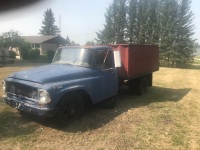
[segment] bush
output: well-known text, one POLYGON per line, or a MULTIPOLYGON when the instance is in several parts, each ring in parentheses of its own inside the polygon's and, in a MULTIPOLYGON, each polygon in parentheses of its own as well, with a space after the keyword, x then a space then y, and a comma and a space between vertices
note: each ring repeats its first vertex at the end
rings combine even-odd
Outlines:
POLYGON ((31 49, 28 54, 29 59, 39 59, 40 55, 40 50, 38 49, 31 49))
POLYGON ((9 53, 10 58, 12 58, 16 59, 16 52, 12 50, 10 50, 9 53))
POLYGON ((29 58, 29 51, 31 48, 31 47, 30 43, 23 41, 19 47, 20 53, 21 58, 24 60, 28 60, 29 58))
POLYGON ((55 51, 53 50, 47 50, 47 58, 48 62, 52 62, 53 58, 55 54, 55 51))
POLYGON ((44 63, 48 63, 47 59, 47 55, 45 54, 41 55, 40 56, 40 60, 39 61, 44 63))

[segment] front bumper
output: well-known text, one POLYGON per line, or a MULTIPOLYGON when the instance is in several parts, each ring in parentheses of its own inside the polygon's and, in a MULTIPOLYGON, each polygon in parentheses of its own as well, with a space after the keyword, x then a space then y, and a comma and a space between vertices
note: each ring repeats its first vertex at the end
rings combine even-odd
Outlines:
POLYGON ((6 104, 21 111, 31 114, 40 116, 45 117, 50 117, 55 115, 57 111, 58 108, 49 108, 42 106, 34 105, 27 103, 24 101, 20 101, 14 98, 4 97, 3 98, 6 104))

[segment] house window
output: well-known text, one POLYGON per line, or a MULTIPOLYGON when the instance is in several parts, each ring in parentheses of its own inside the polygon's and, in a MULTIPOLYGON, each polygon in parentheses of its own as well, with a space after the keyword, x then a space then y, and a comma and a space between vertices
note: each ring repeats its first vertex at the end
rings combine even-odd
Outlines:
POLYGON ((40 47, 40 45, 39 44, 35 44, 35 49, 39 49, 40 47))
POLYGON ((31 48, 34 49, 40 49, 40 44, 31 44, 31 48))

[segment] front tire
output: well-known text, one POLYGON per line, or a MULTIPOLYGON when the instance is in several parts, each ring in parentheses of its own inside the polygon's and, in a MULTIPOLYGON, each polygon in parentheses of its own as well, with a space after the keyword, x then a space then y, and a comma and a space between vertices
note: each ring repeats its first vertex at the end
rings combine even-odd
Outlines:
POLYGON ((75 93, 70 93, 64 96, 59 104, 59 109, 57 114, 57 118, 59 122, 59 123, 64 124, 66 124, 68 121, 73 120, 74 120, 81 117, 84 111, 84 106, 83 99, 79 93, 77 93, 73 92, 75 93))

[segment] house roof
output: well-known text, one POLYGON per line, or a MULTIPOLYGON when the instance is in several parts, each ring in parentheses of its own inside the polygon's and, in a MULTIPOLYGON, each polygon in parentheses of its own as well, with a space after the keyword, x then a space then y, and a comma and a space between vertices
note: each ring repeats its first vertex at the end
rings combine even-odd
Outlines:
POLYGON ((54 38, 59 37, 59 35, 55 36, 20 36, 25 39, 24 40, 30 43, 38 44, 43 43, 54 38))

